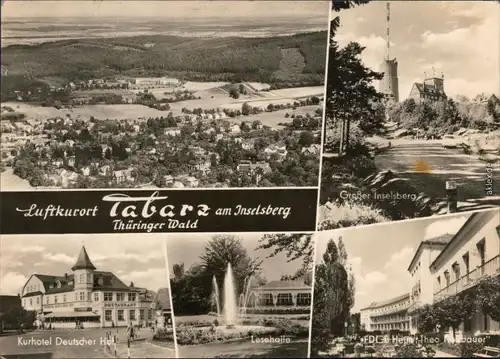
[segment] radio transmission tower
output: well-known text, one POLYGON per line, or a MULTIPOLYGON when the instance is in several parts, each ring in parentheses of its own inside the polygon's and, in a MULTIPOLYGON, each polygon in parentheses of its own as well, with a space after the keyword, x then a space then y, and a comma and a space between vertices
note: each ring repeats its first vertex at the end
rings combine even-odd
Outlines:
POLYGON ((387 2, 386 5, 386 60, 390 60, 390 2, 387 2))

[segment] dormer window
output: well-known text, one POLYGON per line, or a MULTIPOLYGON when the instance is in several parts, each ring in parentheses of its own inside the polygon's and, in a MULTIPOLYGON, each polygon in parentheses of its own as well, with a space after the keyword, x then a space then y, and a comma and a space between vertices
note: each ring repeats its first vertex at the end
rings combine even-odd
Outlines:
POLYGON ((98 285, 101 286, 105 283, 104 282, 103 277, 99 277, 98 281, 98 285))
POLYGON ((50 289, 54 288, 54 286, 55 285, 51 284, 49 286, 50 289))
POLYGON ((57 288, 61 288, 61 283, 62 282, 58 281, 56 283, 57 288))
POLYGON ((68 285, 72 285, 75 283, 73 281, 69 281, 68 284, 68 285))

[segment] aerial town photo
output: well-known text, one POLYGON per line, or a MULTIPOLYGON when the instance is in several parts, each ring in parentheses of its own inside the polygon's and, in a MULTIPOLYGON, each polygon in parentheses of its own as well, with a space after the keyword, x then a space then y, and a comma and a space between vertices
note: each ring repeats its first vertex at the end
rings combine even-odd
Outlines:
POLYGON ((499 20, 500 4, 496 2, 410 2, 354 1, 364 4, 347 9, 343 6, 333 6, 326 86, 324 138, 319 216, 318 221, 322 230, 488 208, 500 205, 500 193, 494 180, 499 176, 500 142, 500 96, 499 92, 500 64, 499 20))
POLYGON ((478 211, 360 227, 318 232, 315 237, 316 253, 311 340, 311 357, 377 357, 414 358, 431 357, 492 358, 500 355, 500 209, 486 209, 478 211))
POLYGON ((308 356, 312 288, 313 246, 311 234, 280 234, 247 233, 235 235, 223 234, 169 235, 168 244, 173 308, 179 357, 186 358, 240 358, 244 357, 263 358, 303 358, 308 356))
POLYGON ((318 186, 322 114, 329 6, 327 1, 292 2, 288 7, 263 1, 218 2, 176 1, 165 2, 115 1, 41 1, 35 2, 6 2, 2 9, 1 157, 2 189, 139 187, 162 188, 318 186))
POLYGON ((147 241, 135 235, 101 235, 69 236, 58 235, 16 236, 3 236, 0 245, 0 309, 0 357, 5 358, 122 358, 127 357, 176 358, 172 319, 171 302, 165 240, 158 235, 150 236, 147 241))

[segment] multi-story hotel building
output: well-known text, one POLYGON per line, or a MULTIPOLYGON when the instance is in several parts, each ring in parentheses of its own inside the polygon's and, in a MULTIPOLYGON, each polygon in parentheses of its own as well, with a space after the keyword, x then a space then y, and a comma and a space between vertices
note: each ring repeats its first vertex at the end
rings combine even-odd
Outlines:
POLYGON ((133 283, 127 285, 111 272, 103 271, 97 271, 90 259, 85 248, 82 247, 71 274, 56 275, 32 274, 22 289, 21 297, 23 309, 37 312, 37 325, 50 325, 60 328, 74 328, 77 322, 86 327, 105 327, 133 325, 148 325, 154 323, 156 319, 156 305, 154 301, 155 294, 147 289, 135 287, 133 283))
POLYGON ((406 331, 410 331, 410 319, 407 314, 407 311, 410 305, 410 299, 408 294, 406 294, 381 302, 373 302, 367 307, 360 310, 360 325, 367 331, 378 331, 385 332, 393 330, 406 331))
MULTIPOLYGON (((496 210, 473 213, 456 234, 452 236, 444 236, 435 240, 423 242, 413 259, 408 269, 412 277, 410 290, 411 306, 409 311, 411 318, 411 332, 417 332, 418 322, 418 309, 424 305, 437 303, 448 297, 467 291, 473 291, 481 281, 488 278, 500 276, 500 211, 496 210)), ((500 332, 500 324, 487 317, 478 309, 472 318, 461 325, 459 330, 456 334, 456 339, 465 334, 474 334, 480 332, 500 332)), ((447 335, 450 339, 454 336, 451 331, 447 335)))
MULTIPOLYGON (((500 276, 500 210, 474 213, 455 235, 437 257, 430 265, 429 269, 434 280, 427 285, 433 285, 434 293, 433 299, 434 303, 463 292, 473 292, 480 282, 488 278, 500 276)), ((479 332, 495 332, 500 333, 500 324, 485 316, 479 308, 472 318, 463 323, 459 330, 460 334, 473 334, 479 332)))
MULTIPOLYGON (((409 264, 408 271, 411 277, 408 294, 399 298, 405 305, 401 304, 399 312, 394 306, 398 298, 379 303, 373 303, 368 307, 361 310, 360 316, 361 324, 369 331, 379 330, 386 331, 399 327, 408 328, 412 334, 418 333, 418 310, 425 305, 430 305, 438 303, 446 298, 465 292, 473 292, 481 281, 490 278, 500 276, 500 210, 489 210, 472 214, 455 235, 445 235, 421 242, 409 264), (394 315, 392 323, 386 316, 394 315)), ((455 340, 459 340, 465 334, 472 335, 478 333, 500 333, 500 324, 488 317, 478 308, 472 318, 464 322, 455 334, 455 340)), ((441 328, 445 330, 445 336, 446 340, 452 340, 453 334, 451 329, 441 328)))
POLYGON ((410 329, 412 333, 416 333, 416 320, 417 310, 425 304, 433 303, 434 293, 432 285, 434 279, 429 267, 454 236, 450 234, 446 234, 439 237, 422 241, 416 251, 407 269, 410 274, 411 278, 409 283, 410 305, 408 312, 410 316, 413 316, 412 325, 410 329))

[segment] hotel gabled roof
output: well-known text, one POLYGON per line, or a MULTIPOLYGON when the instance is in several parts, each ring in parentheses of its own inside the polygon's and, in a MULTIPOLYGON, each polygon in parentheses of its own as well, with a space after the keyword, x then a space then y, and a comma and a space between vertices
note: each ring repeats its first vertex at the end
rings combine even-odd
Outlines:
POLYGON ((444 234, 442 235, 437 237, 422 241, 416 251, 407 269, 409 272, 416 260, 420 254, 424 246, 433 246, 431 245, 441 246, 444 248, 452 239, 455 236, 452 234, 444 234))

